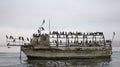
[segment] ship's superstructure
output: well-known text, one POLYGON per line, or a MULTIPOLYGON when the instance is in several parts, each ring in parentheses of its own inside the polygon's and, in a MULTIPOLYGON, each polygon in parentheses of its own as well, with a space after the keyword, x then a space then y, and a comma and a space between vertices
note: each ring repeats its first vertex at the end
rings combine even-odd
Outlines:
POLYGON ((52 31, 54 32, 50 32, 50 34, 33 34, 33 39, 31 41, 30 45, 38 46, 42 46, 46 47, 44 46, 49 47, 58 47, 62 46, 67 47, 73 47, 71 46, 76 47, 74 46, 79 47, 85 47, 100 46, 111 46, 112 41, 109 40, 105 40, 105 38, 103 32, 92 32, 88 33, 76 32, 62 32, 52 31))

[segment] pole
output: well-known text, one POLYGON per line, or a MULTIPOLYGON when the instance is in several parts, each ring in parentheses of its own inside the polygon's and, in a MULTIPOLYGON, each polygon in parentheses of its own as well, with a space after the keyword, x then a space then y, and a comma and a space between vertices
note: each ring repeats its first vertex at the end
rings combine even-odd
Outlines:
POLYGON ((49 35, 50 33, 50 16, 49 18, 49 35))
POLYGON ((115 35, 115 32, 113 32, 112 43, 115 35))
POLYGON ((58 47, 58 38, 59 34, 57 34, 57 49, 58 47))
POLYGON ((21 62, 21 45, 20 47, 20 64, 21 62))

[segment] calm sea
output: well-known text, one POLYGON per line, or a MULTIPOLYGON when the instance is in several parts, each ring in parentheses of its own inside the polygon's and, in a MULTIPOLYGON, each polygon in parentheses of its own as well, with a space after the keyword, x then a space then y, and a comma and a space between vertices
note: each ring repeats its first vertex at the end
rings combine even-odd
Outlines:
POLYGON ((8 52, 0 52, 0 67, 120 67, 120 47, 113 47, 113 53, 111 58, 107 59, 73 59, 69 60, 71 59, 65 60, 28 60, 25 55, 26 54, 22 53, 22 57, 20 60, 19 56, 20 56, 19 52, 15 53, 14 51, 14 53, 8 52))

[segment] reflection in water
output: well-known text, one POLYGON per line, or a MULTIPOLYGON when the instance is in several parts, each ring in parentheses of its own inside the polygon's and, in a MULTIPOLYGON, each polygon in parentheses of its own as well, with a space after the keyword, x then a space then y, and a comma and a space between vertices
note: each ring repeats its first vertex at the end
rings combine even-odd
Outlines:
POLYGON ((105 58, 103 59, 77 59, 63 60, 27 60, 27 67, 109 67, 109 64, 111 60, 111 58, 105 58))

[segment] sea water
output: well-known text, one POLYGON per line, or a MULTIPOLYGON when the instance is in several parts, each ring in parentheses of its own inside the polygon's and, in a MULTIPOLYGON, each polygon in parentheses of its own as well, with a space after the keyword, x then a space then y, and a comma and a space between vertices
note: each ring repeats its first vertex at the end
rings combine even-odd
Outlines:
POLYGON ((28 60, 24 53, 22 53, 22 57, 20 60, 20 53, 18 52, 0 52, 0 67, 120 67, 120 47, 113 47, 113 53, 111 57, 112 58, 97 59, 76 59, 60 60, 28 60))

